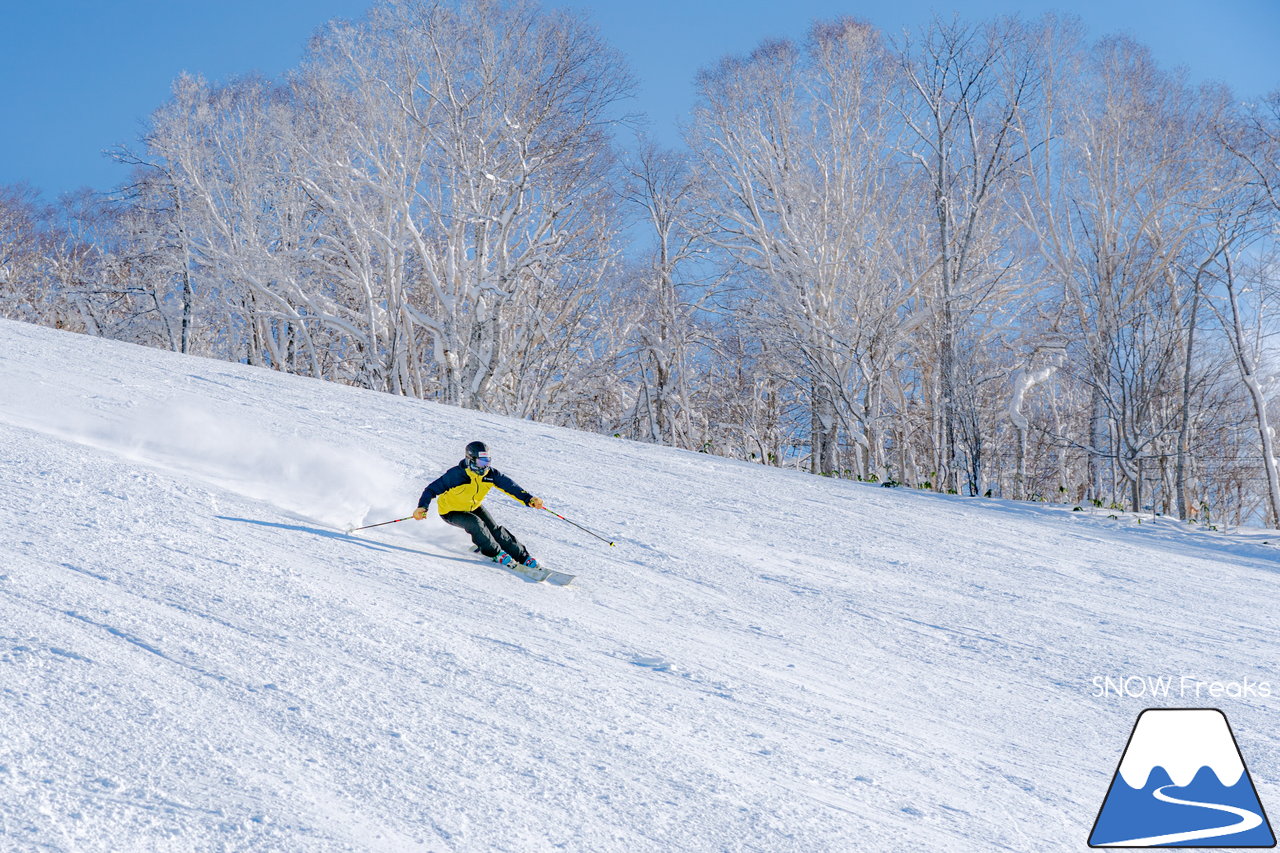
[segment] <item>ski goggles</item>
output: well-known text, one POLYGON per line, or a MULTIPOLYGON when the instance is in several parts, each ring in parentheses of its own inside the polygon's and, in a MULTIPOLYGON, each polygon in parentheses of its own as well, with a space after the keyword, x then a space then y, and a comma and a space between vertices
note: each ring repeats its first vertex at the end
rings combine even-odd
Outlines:
POLYGON ((488 453, 481 453, 476 456, 469 458, 469 464, 472 469, 478 471, 484 471, 488 469, 490 465, 490 457, 488 453))

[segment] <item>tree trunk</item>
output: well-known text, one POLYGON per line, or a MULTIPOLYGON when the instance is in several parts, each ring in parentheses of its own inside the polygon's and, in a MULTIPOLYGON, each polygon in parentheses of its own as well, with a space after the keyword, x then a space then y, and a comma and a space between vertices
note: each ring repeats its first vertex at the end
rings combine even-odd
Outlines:
POLYGON ((1181 413, 1177 447, 1175 471, 1175 496, 1177 507, 1177 517, 1184 522, 1189 519, 1189 500, 1187 494, 1187 460, 1190 426, 1191 379, 1200 290, 1200 277, 1198 272, 1194 284, 1189 321, 1181 391, 1181 413))
POLYGON ((837 458, 837 448, 838 426, 833 395, 823 380, 815 378, 812 382, 813 393, 811 435, 812 472, 826 476, 832 476, 838 473, 837 458))
POLYGON ((1243 381, 1250 395, 1259 434, 1267 487, 1268 507, 1268 524, 1273 527, 1280 526, 1280 474, 1275 456, 1275 442, 1266 407, 1266 397, 1257 376, 1254 362, 1243 326, 1238 297, 1230 262, 1228 260, 1226 282, 1226 287, 1231 309, 1233 346, 1243 381))

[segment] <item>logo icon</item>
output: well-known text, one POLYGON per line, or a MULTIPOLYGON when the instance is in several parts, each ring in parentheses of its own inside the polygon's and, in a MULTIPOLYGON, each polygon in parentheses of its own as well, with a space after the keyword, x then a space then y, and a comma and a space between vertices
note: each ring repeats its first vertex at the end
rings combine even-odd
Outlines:
POLYGON ((1146 709, 1139 715, 1090 835, 1089 847, 1169 847, 1274 848, 1276 841, 1226 717, 1217 709, 1146 709))

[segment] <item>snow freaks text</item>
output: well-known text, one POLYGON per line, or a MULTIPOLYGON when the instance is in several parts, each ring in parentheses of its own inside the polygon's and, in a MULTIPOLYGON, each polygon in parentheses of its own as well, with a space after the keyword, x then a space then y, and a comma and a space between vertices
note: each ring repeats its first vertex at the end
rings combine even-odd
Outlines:
POLYGON ((1206 680, 1186 675, 1144 676, 1133 675, 1129 676, 1096 676, 1091 679, 1094 698, 1195 699, 1199 700, 1228 698, 1233 699, 1268 698, 1273 697, 1273 687, 1270 681, 1258 680, 1246 676, 1237 680, 1206 680))

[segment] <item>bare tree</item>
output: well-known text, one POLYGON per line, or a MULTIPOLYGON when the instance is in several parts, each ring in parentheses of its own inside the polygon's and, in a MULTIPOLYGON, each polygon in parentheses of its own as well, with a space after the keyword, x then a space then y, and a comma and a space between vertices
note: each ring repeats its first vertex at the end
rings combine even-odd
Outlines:
POLYGON ((932 316, 929 327, 938 358, 937 381, 942 449, 939 474, 942 485, 958 491, 963 470, 970 495, 981 490, 982 432, 967 430, 967 466, 960 457, 965 421, 976 418, 975 411, 962 412, 962 400, 975 396, 962 388, 977 371, 976 366, 963 363, 965 350, 981 350, 962 341, 1010 269, 1011 258, 1000 250, 999 192, 1010 178, 1017 156, 1014 131, 1019 115, 1039 82, 1038 60, 1025 26, 1013 18, 982 26, 934 20, 918 43, 907 39, 901 47, 904 90, 895 100, 911 135, 910 156, 919 166, 931 196, 933 271, 934 288, 928 295, 932 316))
POLYGON ((47 286, 47 221, 49 214, 48 208, 40 203, 38 191, 24 185, 0 186, 0 311, 5 318, 31 322, 50 322, 41 306, 47 286))
POLYGON ((1269 333, 1268 322, 1276 313, 1275 299, 1278 295, 1265 267, 1277 263, 1274 257, 1254 266, 1243 282, 1231 255, 1226 255, 1221 280, 1225 298, 1225 309, 1214 308, 1226 333, 1227 341, 1252 405, 1265 477, 1267 505, 1267 524, 1272 527, 1280 527, 1280 464, 1276 456, 1276 440, 1268 408, 1268 402, 1278 377, 1277 366, 1266 362, 1264 352, 1269 333), (1244 295, 1251 292, 1256 298, 1251 308, 1244 305, 1244 295))
MULTIPOLYGON (((530 339, 544 341, 564 315, 547 309, 549 296, 566 305, 580 299, 600 281, 615 226, 610 211, 610 136, 616 102, 627 94, 631 82, 617 56, 577 17, 540 11, 530 3, 483 0, 453 4, 406 0, 377 5, 365 26, 336 26, 317 44, 312 69, 330 104, 357 99, 361 108, 341 128, 346 151, 324 158, 329 173, 307 185, 331 218, 354 217, 343 229, 362 232, 369 247, 406 256, 396 268, 412 278, 389 282, 400 319, 394 325, 400 341, 423 329, 442 400, 472 407, 494 406, 524 372, 512 355, 530 351, 530 339)), ((347 258, 349 267, 363 267, 359 258, 347 258)))
POLYGON ((713 240, 738 263, 757 271, 768 298, 752 303, 768 317, 781 351, 792 353, 809 399, 811 468, 819 474, 837 473, 841 431, 862 447, 864 464, 881 469, 883 446, 873 438, 884 400, 875 382, 884 375, 903 336, 904 308, 915 287, 917 272, 903 255, 912 231, 903 214, 909 201, 893 161, 892 112, 885 97, 893 65, 874 29, 849 19, 815 25, 804 48, 785 42, 768 42, 744 59, 730 59, 700 77, 701 102, 688 136, 708 188, 709 211, 719 227, 713 240))
POLYGON ((1178 397, 1179 380, 1186 377, 1188 329, 1197 309, 1194 278, 1186 274, 1186 259, 1201 225, 1201 211, 1220 190, 1212 175, 1209 130, 1217 102, 1187 89, 1179 80, 1156 69, 1147 51, 1125 39, 1110 39, 1073 56, 1071 43, 1058 44, 1059 58, 1048 112, 1022 128, 1024 150, 1038 149, 1041 156, 1025 161, 1022 222, 1037 236, 1044 275, 1059 288, 1060 328, 1072 341, 1069 351, 1072 373, 1090 389, 1088 424, 1078 443, 1089 453, 1088 495, 1096 501, 1118 501, 1117 489, 1125 486, 1134 508, 1141 508, 1145 467, 1168 454, 1179 428, 1179 409, 1164 407, 1163 400, 1178 397))
POLYGON ((641 139, 637 151, 623 162, 630 178, 623 197, 642 213, 642 220, 653 243, 650 257, 634 271, 635 322, 630 334, 634 338, 639 377, 633 417, 644 425, 640 438, 695 450, 697 445, 691 373, 695 368, 695 349, 707 343, 694 317, 713 295, 713 283, 704 279, 709 273, 699 267, 707 253, 708 224, 697 207, 700 197, 698 181, 685 155, 660 149, 649 140, 641 139))
POLYGON ((205 296, 199 301, 206 318, 206 351, 288 370, 290 342, 300 341, 312 375, 322 375, 311 322, 339 329, 350 328, 344 317, 311 288, 296 266, 290 238, 293 224, 304 220, 305 197, 287 179, 281 165, 286 156, 282 144, 291 118, 287 92, 254 77, 213 88, 199 78, 184 76, 175 81, 172 100, 154 114, 145 153, 136 157, 158 210, 167 208, 180 259, 183 301, 182 349, 192 351, 198 279, 205 296))
POLYGON ((1280 526, 1280 465, 1268 406, 1280 365, 1268 363, 1266 340, 1275 332, 1279 292, 1274 272, 1277 268, 1276 230, 1280 215, 1280 92, 1240 116, 1228 114, 1217 122, 1217 137, 1231 161, 1220 170, 1219 179, 1224 188, 1219 201, 1207 211, 1215 233, 1214 250, 1196 272, 1209 274, 1221 288, 1208 296, 1208 302, 1222 328, 1240 380, 1247 391, 1259 439, 1266 490, 1266 514, 1269 525, 1280 526))
POLYGON ((548 396, 569 385, 593 321, 590 313, 616 253, 616 196, 611 192, 613 107, 630 84, 617 56, 578 18, 521 2, 385 0, 360 24, 335 23, 314 41, 304 67, 283 86, 251 78, 218 87, 188 76, 176 81, 173 98, 155 114, 143 153, 131 157, 143 172, 136 186, 167 246, 181 281, 183 351, 193 350, 198 321, 204 351, 384 390, 523 414, 548 409, 548 396))

